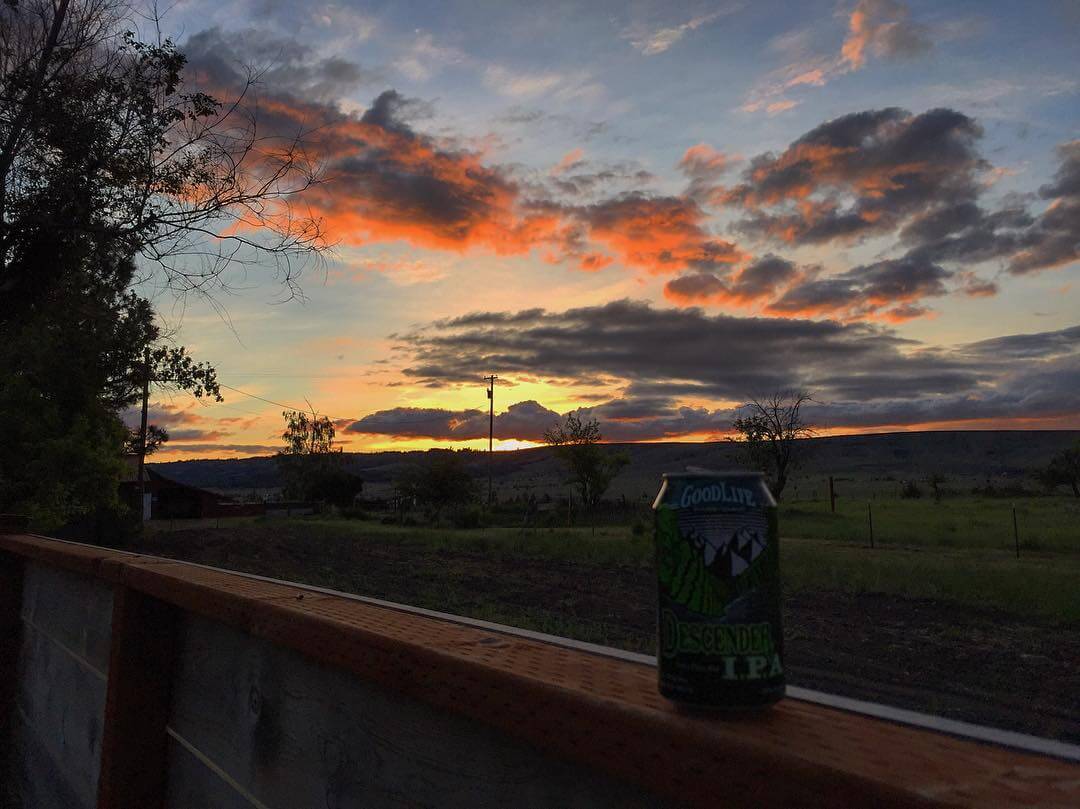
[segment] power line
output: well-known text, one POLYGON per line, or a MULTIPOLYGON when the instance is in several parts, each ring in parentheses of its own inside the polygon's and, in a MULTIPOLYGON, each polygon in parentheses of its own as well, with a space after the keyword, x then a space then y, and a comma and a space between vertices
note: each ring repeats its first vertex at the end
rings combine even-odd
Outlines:
POLYGON ((295 374, 271 372, 233 372, 229 374, 233 378, 246 378, 250 377, 271 378, 289 378, 310 379, 321 378, 334 379, 341 378, 342 374, 295 374))
MULTIPOLYGON (((260 401, 290 410, 305 412, 309 412, 311 407, 298 407, 293 405, 275 401, 248 392, 219 382, 218 386, 260 401)), ((323 416, 333 421, 356 421, 356 417, 342 417, 330 416, 324 413, 317 414, 323 416)))
POLYGON ((306 412, 308 408, 302 408, 268 399, 231 386, 223 383, 218 383, 219 387, 227 389, 232 391, 266 403, 292 410, 298 410, 306 412))

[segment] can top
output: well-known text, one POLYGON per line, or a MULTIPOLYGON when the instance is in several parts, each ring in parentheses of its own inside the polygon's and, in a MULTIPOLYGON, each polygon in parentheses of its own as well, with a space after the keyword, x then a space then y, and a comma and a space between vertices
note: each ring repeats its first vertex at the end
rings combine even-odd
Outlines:
POLYGON ((734 477, 745 478, 749 477, 764 478, 763 472, 745 469, 733 468, 718 470, 706 469, 701 467, 691 466, 687 466, 683 472, 666 472, 661 474, 663 479, 683 478, 709 476, 722 477, 734 477))
MULTIPOLYGON (((694 481, 718 481, 702 488, 709 490, 710 496, 705 499, 711 502, 732 502, 724 492, 731 480, 754 481, 750 485, 757 490, 761 499, 761 504, 767 507, 776 507, 776 501, 764 479, 764 474, 758 471, 742 470, 732 470, 716 471, 690 466, 683 472, 663 473, 661 487, 653 503, 653 509, 658 509, 672 490, 686 493, 694 488, 694 481), (711 496, 712 490, 716 490, 716 496, 711 496)), ((752 505, 752 499, 739 501, 746 505, 752 505)))

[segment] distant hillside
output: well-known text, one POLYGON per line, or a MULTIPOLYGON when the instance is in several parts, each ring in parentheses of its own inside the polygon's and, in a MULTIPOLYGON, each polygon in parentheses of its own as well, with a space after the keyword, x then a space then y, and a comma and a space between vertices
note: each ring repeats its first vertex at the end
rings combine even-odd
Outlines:
MULTIPOLYGON (((832 475, 845 482, 847 489, 888 489, 896 481, 939 473, 957 488, 985 482, 1024 479, 1033 470, 1046 464, 1055 452, 1080 440, 1080 431, 955 431, 951 432, 911 432, 809 439, 806 463, 793 485, 800 487, 805 496, 818 496, 825 477, 832 475)), ((611 494, 636 498, 654 495, 662 473, 697 466, 720 469, 733 466, 735 448, 728 442, 696 443, 612 444, 609 448, 627 453, 632 461, 614 482, 611 494)), ((194 460, 152 464, 155 470, 172 479, 192 485, 235 492, 274 489, 280 485, 273 457, 259 457, 235 460, 194 460)), ((565 475, 547 447, 495 453, 490 463, 501 498, 531 491, 538 495, 562 492, 565 475)), ((402 468, 415 461, 424 453, 416 452, 347 453, 347 467, 366 481, 365 491, 375 495, 386 492, 402 468)), ((470 467, 477 478, 486 478, 489 460, 486 453, 469 451, 470 467)))

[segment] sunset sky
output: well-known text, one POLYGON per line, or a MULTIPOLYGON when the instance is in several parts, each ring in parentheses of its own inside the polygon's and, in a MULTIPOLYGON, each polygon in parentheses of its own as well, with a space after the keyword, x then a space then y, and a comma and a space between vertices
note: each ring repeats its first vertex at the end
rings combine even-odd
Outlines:
POLYGON ((301 204, 322 219, 335 249, 300 279, 304 300, 291 300, 270 266, 235 269, 209 301, 145 285, 178 341, 217 367, 226 402, 209 406, 183 394, 154 393, 151 418, 172 434, 161 460, 267 454, 280 446, 281 403, 312 406, 335 420, 344 447, 357 450, 487 445, 486 374, 496 373, 496 437, 503 448, 537 440, 559 415, 581 407, 599 419, 608 440, 705 440, 725 434, 735 406, 754 393, 798 385, 814 392, 813 420, 830 432, 907 429, 1080 428, 1080 8, 1077 2, 845 2, 319 3, 180 0, 162 25, 189 55, 188 80, 224 96, 240 84, 244 63, 263 71, 256 95, 262 133, 305 133, 324 167, 324 181, 301 204))

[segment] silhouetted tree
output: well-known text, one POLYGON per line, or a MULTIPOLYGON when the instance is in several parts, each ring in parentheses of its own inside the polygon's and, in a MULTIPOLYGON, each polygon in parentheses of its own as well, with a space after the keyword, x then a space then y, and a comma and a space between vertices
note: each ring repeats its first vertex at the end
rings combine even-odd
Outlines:
POLYGON ((603 436, 597 419, 585 420, 575 413, 569 413, 563 422, 558 423, 544 433, 544 441, 554 449, 556 456, 562 460, 571 478, 572 483, 577 486, 583 503, 588 506, 597 505, 620 470, 630 462, 625 454, 606 451, 599 446, 603 436))
POLYGON ((333 423, 328 417, 319 415, 312 409, 311 413, 295 410, 282 411, 286 426, 282 436, 285 446, 276 456, 279 472, 283 480, 283 494, 286 498, 329 503, 341 507, 350 506, 362 489, 363 483, 361 478, 345 470, 342 448, 334 446, 336 433, 333 423))
POLYGON ((316 165, 306 155, 300 139, 261 136, 244 87, 226 103, 183 85, 184 56, 171 41, 141 42, 129 31, 131 7, 120 0, 6 0, 0 7, 0 381, 0 418, 6 429, 0 448, 0 509, 28 513, 42 529, 100 508, 115 508, 121 452, 131 439, 118 416, 138 400, 146 374, 145 351, 151 350, 151 384, 218 397, 212 367, 194 362, 156 323, 152 304, 132 290, 136 282, 152 279, 178 293, 211 294, 227 265, 261 259, 275 265, 288 289, 294 290, 299 269, 324 246, 319 223, 290 207, 290 198, 317 181, 316 165))
POLYGON ((741 461, 750 467, 761 471, 767 476, 769 488, 779 502, 790 475, 798 468, 805 450, 805 439, 815 435, 815 429, 806 422, 802 414, 802 406, 813 400, 811 393, 804 391, 777 391, 770 394, 754 397, 739 409, 745 414, 734 419, 733 428, 738 433, 741 461))
POLYGON ((1080 441, 1072 447, 1063 449, 1053 457, 1047 466, 1036 474, 1037 478, 1049 491, 1061 486, 1068 486, 1072 491, 1075 497, 1080 497, 1080 441))
POLYGON ((148 368, 151 388, 186 391, 198 397, 220 398, 214 368, 194 361, 182 348, 171 345, 155 323, 152 308, 144 299, 89 273, 69 273, 49 296, 50 306, 31 306, 0 328, 0 419, 6 425, 0 447, 0 510, 28 514, 38 529, 47 530, 84 515, 119 509, 117 490, 124 450, 138 451, 140 436, 133 438, 119 416, 139 403, 148 368))
POLYGON ((933 473, 928 477, 927 482, 931 489, 935 502, 939 503, 943 495, 943 486, 947 480, 941 473, 933 473))
POLYGON ((274 262, 290 286, 304 263, 324 245, 320 223, 291 206, 291 198, 317 182, 317 165, 304 150, 300 133, 285 138, 259 134, 254 108, 245 102, 250 82, 226 102, 184 86, 185 57, 172 42, 142 43, 128 29, 128 7, 117 0, 25 0, 0 6, 0 184, 0 321, 26 303, 44 299, 62 277, 72 272, 127 273, 134 267, 126 259, 141 255, 146 273, 159 271, 161 281, 179 291, 208 290, 231 262, 274 262))
POLYGON ((409 503, 414 503, 426 511, 431 519, 437 522, 447 509, 460 508, 476 502, 478 495, 476 483, 469 473, 461 454, 451 450, 433 449, 423 455, 421 460, 405 469, 395 482, 395 490, 409 503))

